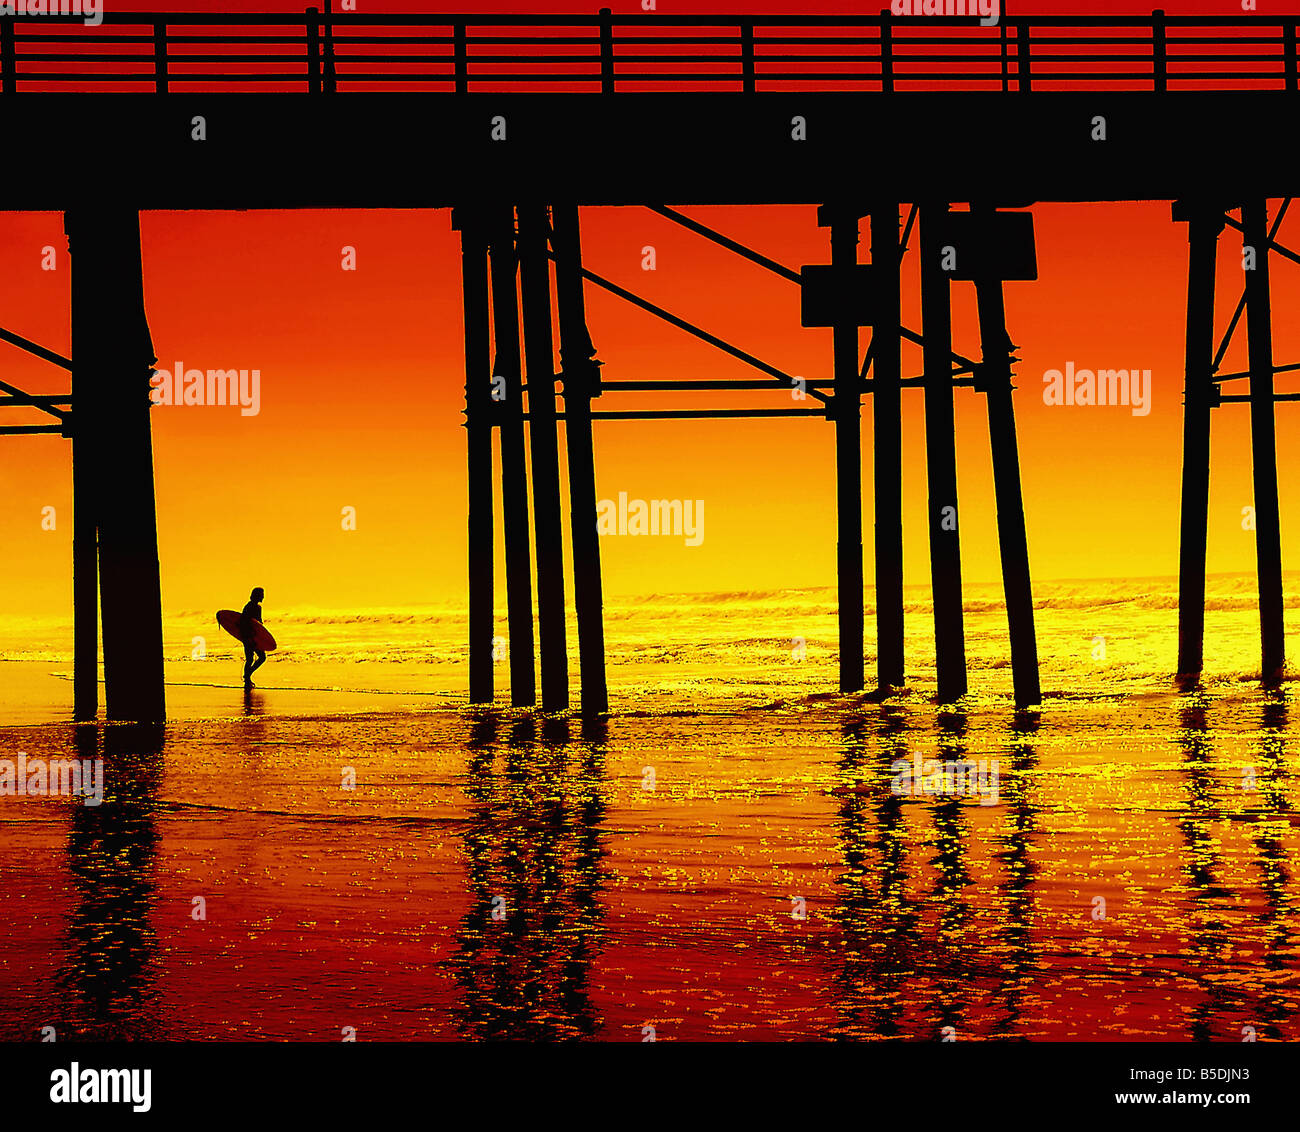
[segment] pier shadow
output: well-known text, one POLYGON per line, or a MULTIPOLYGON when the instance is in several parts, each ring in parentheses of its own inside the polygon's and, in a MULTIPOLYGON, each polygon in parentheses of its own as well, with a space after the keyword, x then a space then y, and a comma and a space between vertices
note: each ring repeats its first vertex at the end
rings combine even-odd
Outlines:
POLYGON ((493 711, 480 711, 470 721, 467 742, 470 758, 465 787, 470 809, 463 836, 467 868, 468 906, 458 926, 451 963, 461 992, 453 1011, 462 1036, 478 1040, 563 1040, 593 1037, 602 1023, 590 990, 590 972, 603 936, 604 845, 601 827, 607 808, 605 776, 607 725, 602 719, 572 720, 562 717, 505 719, 493 711))

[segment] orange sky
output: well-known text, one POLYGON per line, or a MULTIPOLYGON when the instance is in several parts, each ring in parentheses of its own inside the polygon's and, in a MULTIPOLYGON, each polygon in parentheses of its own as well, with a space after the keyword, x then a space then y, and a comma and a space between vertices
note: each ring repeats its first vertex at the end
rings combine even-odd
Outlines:
MULTIPOLYGON (((465 600, 463 377, 458 243, 446 211, 342 212, 145 213, 142 222, 146 299, 160 365, 260 368, 262 409, 256 418, 222 407, 157 407, 153 414, 165 609, 236 606, 254 583, 267 588, 269 606, 340 608, 465 600), (357 248, 358 271, 339 268, 344 245, 357 248), (344 506, 357 509, 357 531, 341 529, 344 506)), ((1010 333, 1021 348, 1017 405, 1032 567, 1038 579, 1176 573, 1187 229, 1170 221, 1168 203, 1036 206, 1040 281, 1007 284, 1010 333), (1048 407, 1042 401, 1042 374, 1071 360, 1083 368, 1151 368, 1154 410, 1141 418, 1122 408, 1048 407)), ((834 583, 833 429, 825 420, 597 423, 598 494, 705 500, 705 543, 689 549, 673 538, 606 538, 602 544, 608 593, 768 588, 834 583)), ((642 209, 586 209, 583 218, 587 265, 794 374, 830 377, 830 331, 799 329, 798 288, 642 209), (641 270, 643 246, 656 247, 657 271, 641 270)), ((15 605, 33 616, 69 613, 71 508, 67 441, 53 437, 0 437, 0 540, 15 605), (41 531, 41 507, 57 507, 57 530, 41 531)), ((58 213, 0 213, 0 324, 64 353, 69 349, 67 257, 58 213), (43 246, 58 248, 56 271, 40 270, 43 246)), ((753 371, 589 286, 589 319, 607 379, 748 376, 753 371)), ((1242 404, 1215 412, 1209 560, 1211 571, 1253 570, 1253 536, 1240 529, 1241 508, 1250 503, 1248 408, 1242 404)), ((998 578, 984 400, 966 389, 957 394, 963 558, 968 581, 998 578)), ((686 208, 691 214, 792 267, 826 260, 827 240, 811 208, 686 208)), ((921 393, 904 393, 905 566, 909 583, 928 580, 921 393)), ((1280 364, 1300 358, 1300 337, 1284 316, 1296 303, 1300 269, 1274 258, 1275 357, 1280 364)), ((68 375, 0 343, 0 376, 35 392, 66 392, 68 375)), ((1279 407, 1285 565, 1296 527, 1285 522, 1300 471, 1285 404, 1279 407)), ((1240 291, 1239 236, 1221 237, 1219 333, 1240 291)), ((955 284, 955 346, 968 355, 978 352, 972 285, 955 284)), ((866 569, 871 579, 870 402, 864 412, 866 569)), ((780 394, 696 394, 690 403, 790 405, 780 394)), ((920 329, 914 254, 904 275, 904 322, 920 329)), ((682 397, 636 400, 624 393, 596 407, 683 404, 682 397)), ((1244 326, 1224 368, 1245 368, 1244 326)), ((920 373, 920 348, 905 346, 904 375, 920 373)), ((6 420, 37 419, 6 409, 6 420)))

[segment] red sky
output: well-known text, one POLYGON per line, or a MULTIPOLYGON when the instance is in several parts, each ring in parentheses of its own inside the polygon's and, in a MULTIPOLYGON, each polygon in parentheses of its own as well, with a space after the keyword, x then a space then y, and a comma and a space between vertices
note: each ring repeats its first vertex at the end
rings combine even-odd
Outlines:
MULTIPOLYGON (((386 605, 463 599, 465 482, 458 246, 446 212, 145 213, 142 223, 147 303, 160 365, 259 368, 263 411, 252 419, 224 408, 157 408, 153 413, 165 605, 174 609, 230 604, 255 578, 289 605, 386 605), (358 271, 339 269, 344 246, 357 248, 358 271), (340 512, 355 506, 359 529, 342 531, 340 512)), ((1165 575, 1176 571, 1186 233, 1158 203, 1036 206, 1040 280, 1006 288, 1011 335, 1021 347, 1017 397, 1031 556, 1037 577, 1165 575), (1091 368, 1150 368, 1154 379, 1154 411, 1140 419, 1121 409, 1049 407, 1041 402, 1042 374, 1069 361, 1091 368)), ((598 424, 598 494, 706 500, 706 543, 687 549, 674 540, 605 540, 606 580, 611 593, 828 584, 834 579, 832 427, 818 420, 598 424)), ((799 329, 797 288, 641 209, 585 210, 584 240, 589 266, 795 374, 830 376, 830 332, 799 329), (656 247, 657 271, 641 271, 642 248, 656 247)), ((56 437, 5 438, 0 468, 0 532, 9 576, 30 612, 61 616, 69 607, 70 508, 67 443, 56 437), (57 507, 57 530, 40 529, 43 506, 57 507)), ((63 352, 68 351, 68 263, 57 213, 0 213, 0 324, 63 352), (56 271, 40 269, 45 246, 58 248, 56 271)), ((594 290, 589 295, 591 330, 610 379, 753 375, 743 366, 594 290)), ((1231 405, 1215 412, 1210 569, 1252 570, 1254 546, 1239 517, 1251 500, 1247 409, 1231 405)), ((998 568, 983 400, 966 389, 957 395, 963 548, 969 580, 994 580, 998 568)), ((810 208, 687 209, 689 213, 793 267, 826 261, 826 238, 810 208)), ((908 581, 926 580, 924 449, 919 391, 905 394, 904 483, 908 581)), ((1274 261, 1277 362, 1297 359, 1300 343, 1284 314, 1296 304, 1296 266, 1274 261)), ((0 373, 35 392, 66 391, 66 375, 0 344, 0 373)), ((1219 331, 1240 291, 1239 238, 1221 238, 1219 331)), ((660 2, 658 14, 784 12, 790 5, 660 2)), ((978 352, 969 283, 955 286, 957 350, 978 352)), ((1279 407, 1284 518, 1300 469, 1288 437, 1286 404, 1279 407)), ((495 4, 371 4, 362 11, 510 11, 495 4)), ((864 410, 867 573, 870 578, 870 405, 864 410)), ((919 327, 914 256, 905 272, 905 321, 919 327)), ((1168 4, 1166 11, 1235 16, 1238 5, 1168 4)), ((592 12, 601 4, 538 4, 527 11, 592 12)), ((862 12, 861 4, 800 4, 805 12, 862 12)), ((1079 11, 1079 5, 1039 3, 1012 13, 1079 11)), ((1142 5, 1091 4, 1089 13, 1149 11, 1142 5)), ((919 350, 907 348, 903 372, 919 374, 919 350)), ((1224 368, 1244 369, 1244 348, 1233 347, 1224 368)), ((220 6, 224 12, 268 10, 251 4, 220 6)), ((700 394, 691 404, 738 402, 700 394)), ((750 404, 789 404, 780 394, 750 404)), ((218 10, 192 3, 171 10, 218 10)))
MULTIPOLYGON (((262 412, 253 418, 221 406, 153 409, 165 604, 174 609, 228 604, 254 577, 286 605, 346 606, 460 601, 464 593, 464 441, 458 249, 447 212, 147 213, 142 220, 146 297, 160 364, 261 369, 262 412), (342 247, 357 248, 358 271, 340 270, 342 247), (344 506, 357 507, 358 530, 340 528, 344 506)), ((1017 401, 1032 563, 1038 578, 1169 574, 1176 571, 1186 237, 1164 203, 1037 206, 1040 281, 1006 285, 1011 334, 1021 348, 1017 401), (1154 410, 1143 418, 1120 408, 1057 408, 1042 403, 1042 374, 1069 361, 1091 368, 1151 368, 1154 410)), ((833 430, 824 420, 600 423, 596 433, 599 495, 706 500, 706 542, 690 549, 674 539, 604 539, 607 585, 613 593, 827 584, 834 582, 833 430)), ((642 209, 590 209, 582 214, 588 265, 794 374, 830 376, 829 331, 799 329, 797 288, 642 209), (641 271, 642 248, 656 247, 657 271, 641 271)), ((30 612, 60 615, 69 602, 70 497, 67 442, 52 437, 6 437, 0 469, 0 528, 9 576, 30 612), (58 529, 40 530, 41 507, 57 507, 58 529)), ((58 214, 0 214, 0 303, 6 327, 66 353, 68 268, 58 214), (58 248, 57 271, 39 270, 45 245, 58 248)), ((753 375, 750 371, 678 331, 589 288, 590 325, 609 379, 753 375)), ((1232 405, 1215 411, 1210 569, 1252 570, 1253 538, 1240 528, 1241 508, 1251 502, 1247 408, 1232 405)), ((963 551, 969 580, 996 580, 997 562, 984 401, 963 389, 957 395, 963 551)), ((811 208, 686 210, 793 267, 826 260, 826 237, 811 208)), ((904 483, 907 580, 927 580, 924 457, 920 392, 905 393, 904 483)), ((1277 362, 1300 357, 1300 337, 1283 314, 1296 302, 1297 268, 1274 259, 1277 362)), ((3 345, 4 378, 38 392, 67 390, 66 375, 3 345)), ((1221 237, 1219 332, 1240 290, 1239 237, 1221 237)), ((955 284, 955 345, 967 355, 978 351, 970 284, 955 284)), ((1280 405, 1283 513, 1300 477, 1300 454, 1285 440, 1291 405, 1280 405)), ((870 404, 864 410, 867 571, 870 578, 870 404)), ((903 280, 905 322, 920 326, 913 256, 903 280)), ((779 392, 741 400, 699 393, 689 404, 790 404, 779 392)), ((920 373, 919 348, 906 348, 904 373, 920 373)), ((1244 369, 1244 345, 1234 345, 1224 369, 1244 369)), ((622 405, 682 403, 623 395, 622 405)))

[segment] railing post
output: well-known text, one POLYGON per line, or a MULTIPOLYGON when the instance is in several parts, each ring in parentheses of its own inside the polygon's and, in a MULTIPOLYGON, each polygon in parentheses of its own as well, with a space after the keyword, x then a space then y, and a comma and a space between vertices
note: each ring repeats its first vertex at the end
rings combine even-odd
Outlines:
POLYGON ((1009 40, 1006 21, 1000 23, 1000 56, 1001 78, 1001 88, 1004 93, 1009 90, 1009 76, 1010 72, 1009 59, 1009 40))
POLYGON ((324 93, 335 93, 337 89, 337 77, 336 72, 330 0, 325 0, 324 16, 322 31, 323 76, 322 87, 324 93))
POLYGON ((892 12, 889 8, 881 10, 880 16, 880 50, 881 84, 882 92, 892 92, 894 88, 892 45, 892 12))
POLYGON ((306 24, 308 71, 308 93, 319 94, 322 90, 322 81, 319 28, 319 10, 313 6, 307 9, 306 24))
POLYGON ((466 28, 465 23, 456 23, 453 28, 453 41, 455 88, 457 94, 468 93, 468 66, 466 28))
POLYGON ((1017 72, 1018 92, 1028 92, 1031 88, 1030 28, 1027 20, 1019 20, 1017 26, 1017 72))
POLYGON ((166 22, 162 20, 156 20, 153 25, 154 35, 155 83, 156 93, 166 93, 168 89, 166 51, 166 22))
POLYGON ((1300 83, 1297 72, 1297 28, 1296 21, 1292 20, 1285 23, 1283 27, 1284 53, 1285 87, 1287 91, 1294 92, 1300 89, 1300 83))
POLYGON ((744 94, 754 93, 756 89, 756 76, 754 36, 754 26, 752 22, 743 22, 740 27, 740 39, 742 74, 742 87, 744 94))
POLYGON ((14 17, 2 17, 0 21, 0 93, 16 93, 16 51, 14 17))
POLYGON ((599 15, 601 93, 613 93, 615 88, 612 24, 612 10, 608 8, 600 8, 599 15))
POLYGON ((1164 10, 1156 9, 1152 14, 1153 75, 1154 89, 1158 92, 1167 92, 1167 50, 1165 16, 1164 10))

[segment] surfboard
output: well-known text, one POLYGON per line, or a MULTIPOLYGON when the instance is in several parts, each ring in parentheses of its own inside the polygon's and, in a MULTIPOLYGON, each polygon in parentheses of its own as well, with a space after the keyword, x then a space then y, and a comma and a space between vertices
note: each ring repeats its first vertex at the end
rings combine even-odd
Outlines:
MULTIPOLYGON (((262 623, 256 619, 252 619, 253 635, 253 644, 258 650, 269 653, 275 650, 277 646, 275 639, 262 623)), ((239 623, 241 614, 237 611, 227 609, 218 611, 216 617, 218 624, 231 635, 243 643, 239 623)))

